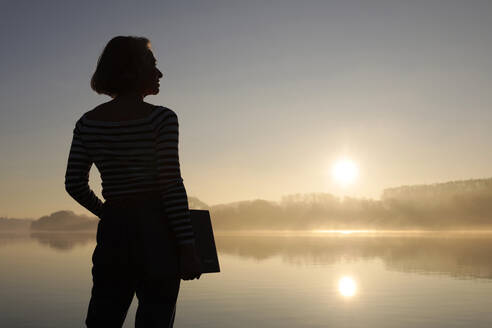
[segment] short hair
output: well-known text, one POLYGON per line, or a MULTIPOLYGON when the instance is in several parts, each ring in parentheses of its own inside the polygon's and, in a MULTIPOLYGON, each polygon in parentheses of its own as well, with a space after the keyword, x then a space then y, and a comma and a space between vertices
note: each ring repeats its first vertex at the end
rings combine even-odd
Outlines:
POLYGON ((90 84, 91 88, 99 94, 105 94, 113 97, 119 94, 138 90, 139 86, 139 73, 144 62, 143 59, 150 47, 150 40, 144 37, 126 36, 116 36, 109 41, 102 52, 98 60, 95 72, 92 76, 90 84))

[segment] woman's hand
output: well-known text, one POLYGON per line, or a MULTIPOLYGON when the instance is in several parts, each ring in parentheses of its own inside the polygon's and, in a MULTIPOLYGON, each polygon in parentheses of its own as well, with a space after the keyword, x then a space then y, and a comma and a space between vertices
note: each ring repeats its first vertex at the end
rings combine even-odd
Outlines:
POLYGON ((198 256, 197 251, 194 244, 184 244, 179 246, 179 261, 180 277, 184 280, 192 280, 196 278, 199 279, 201 275, 201 261, 198 256))

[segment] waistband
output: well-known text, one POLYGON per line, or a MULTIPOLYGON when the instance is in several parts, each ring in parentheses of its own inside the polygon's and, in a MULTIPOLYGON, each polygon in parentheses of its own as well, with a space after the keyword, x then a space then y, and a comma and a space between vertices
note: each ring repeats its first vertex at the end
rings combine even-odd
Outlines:
POLYGON ((159 191, 155 190, 151 191, 143 192, 130 193, 122 195, 118 195, 107 199, 106 200, 105 202, 109 204, 122 203, 132 203, 136 202, 161 200, 162 199, 161 194, 159 191))

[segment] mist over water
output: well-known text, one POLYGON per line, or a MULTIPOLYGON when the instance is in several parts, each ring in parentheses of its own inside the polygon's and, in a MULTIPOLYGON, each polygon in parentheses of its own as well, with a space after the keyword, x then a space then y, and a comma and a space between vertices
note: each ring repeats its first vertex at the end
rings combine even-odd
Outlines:
MULTIPOLYGON (((323 264, 334 264, 342 260, 378 259, 390 270, 447 275, 458 278, 475 278, 492 279, 492 262, 489 257, 492 252, 492 231, 474 232, 385 232, 381 231, 367 232, 359 232, 343 231, 327 233, 318 233, 314 231, 297 232, 271 231, 257 232, 219 231, 215 233, 217 249, 222 253, 246 259, 263 260, 278 256, 285 263, 296 265, 323 264)), ((64 253, 78 247, 86 247, 95 243, 95 234, 91 232, 68 233, 64 232, 35 232, 20 235, 1 234, 0 247, 27 241, 35 241, 37 246, 50 249, 56 253, 64 253)))
POLYGON ((284 196, 280 202, 261 200, 244 201, 228 204, 214 206, 210 208, 214 222, 214 227, 226 230, 336 230, 432 230, 436 231, 447 230, 492 230, 492 179, 473 179, 426 185, 403 186, 384 190, 380 200, 348 197, 337 197, 328 193, 295 194, 284 196))

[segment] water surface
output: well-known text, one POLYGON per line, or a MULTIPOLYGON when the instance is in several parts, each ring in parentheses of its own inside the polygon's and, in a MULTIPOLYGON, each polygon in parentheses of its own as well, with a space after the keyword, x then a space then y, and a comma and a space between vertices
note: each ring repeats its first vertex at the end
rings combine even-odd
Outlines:
MULTIPOLYGON (((203 274, 200 280, 182 281, 174 327, 433 327, 492 327, 492 234, 451 234, 447 233, 407 234, 269 234, 253 235, 216 233, 216 240, 222 272, 217 274, 203 274)), ((2 293, 0 300, 0 327, 83 327, 92 284, 91 269, 91 256, 96 244, 95 232, 77 233, 58 232, 54 233, 0 233, 0 285, 2 293)), ((133 327, 137 302, 135 297, 128 314, 124 327, 133 327)))

